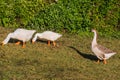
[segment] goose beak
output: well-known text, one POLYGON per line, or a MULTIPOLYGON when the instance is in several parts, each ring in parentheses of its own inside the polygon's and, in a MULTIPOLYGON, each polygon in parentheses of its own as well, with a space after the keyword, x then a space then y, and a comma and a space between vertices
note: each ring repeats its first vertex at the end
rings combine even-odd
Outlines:
POLYGON ((4 46, 4 43, 2 41, 1 45, 4 46))
POLYGON ((94 32, 96 30, 92 29, 91 32, 94 32))
POLYGON ((93 32, 93 29, 90 31, 93 32))

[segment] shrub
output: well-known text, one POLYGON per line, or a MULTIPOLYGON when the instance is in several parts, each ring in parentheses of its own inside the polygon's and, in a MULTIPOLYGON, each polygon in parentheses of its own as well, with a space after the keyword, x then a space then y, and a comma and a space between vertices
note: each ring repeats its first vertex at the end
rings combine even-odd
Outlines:
POLYGON ((63 29, 67 29, 68 32, 79 33, 81 31, 88 31, 92 28, 94 28, 105 31, 113 30, 112 31, 116 29, 118 24, 119 15, 120 9, 118 7, 120 6, 116 3, 118 3, 118 1, 109 0, 103 1, 105 0, 100 1, 102 0, 93 1, 89 0, 62 0, 55 4, 50 5, 43 10, 38 13, 34 18, 32 21, 33 22, 32 25, 36 26, 40 29, 44 30, 48 29, 53 30, 58 30, 58 31, 63 29))
POLYGON ((9 0, 2 0, 0 4, 0 21, 1 19, 0 25, 4 26, 5 27, 16 27, 16 28, 21 26, 22 27, 31 29, 44 30, 63 31, 63 30, 72 33, 81 33, 81 31, 90 31, 92 27, 98 30, 99 30, 104 33, 104 32, 113 33, 117 30, 119 31, 120 27, 119 25, 120 19, 120 4, 119 6, 120 1, 118 0, 58 0, 56 3, 55 0, 14 0, 15 1, 9 0))
POLYGON ((24 27, 28 25, 28 23, 36 14, 37 13, 42 9, 43 6, 44 8, 44 2, 41 0, 33 0, 35 1, 29 0, 13 0, 15 1, 11 0, 2 0, 0 4, 0 15, 1 23, 0 25, 3 25, 5 27, 20 27, 20 26, 24 27))

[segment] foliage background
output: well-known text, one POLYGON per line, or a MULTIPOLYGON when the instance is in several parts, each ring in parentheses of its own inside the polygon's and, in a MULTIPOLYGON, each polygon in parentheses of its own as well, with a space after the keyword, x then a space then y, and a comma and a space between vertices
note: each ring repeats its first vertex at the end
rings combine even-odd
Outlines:
POLYGON ((94 28, 101 32, 101 34, 109 34, 119 38, 120 34, 120 7, 120 0, 57 0, 59 1, 55 0, 21 0, 0 0, 0 26, 14 28, 22 27, 23 28, 40 30, 41 31, 45 30, 49 30, 61 32, 77 33, 80 34, 87 31, 88 32, 93 28, 94 28))

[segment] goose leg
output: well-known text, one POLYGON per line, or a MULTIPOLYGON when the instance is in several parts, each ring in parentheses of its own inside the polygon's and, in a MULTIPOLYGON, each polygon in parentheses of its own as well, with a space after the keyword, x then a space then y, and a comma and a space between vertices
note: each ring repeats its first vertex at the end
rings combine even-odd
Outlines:
POLYGON ((103 62, 105 64, 107 64, 106 59, 104 59, 103 62))
POLYGON ((32 39, 32 44, 34 44, 35 43, 32 39))
POLYGON ((56 44, 56 43, 57 42, 53 41, 53 45, 55 48, 56 44))
POLYGON ((20 41, 19 41, 15 43, 15 45, 19 45, 20 43, 20 41))
POLYGON ((98 63, 101 61, 98 59, 97 62, 98 63))
POLYGON ((50 46, 50 41, 48 41, 48 46, 50 46))
POLYGON ((25 48, 25 42, 23 42, 22 48, 25 48))

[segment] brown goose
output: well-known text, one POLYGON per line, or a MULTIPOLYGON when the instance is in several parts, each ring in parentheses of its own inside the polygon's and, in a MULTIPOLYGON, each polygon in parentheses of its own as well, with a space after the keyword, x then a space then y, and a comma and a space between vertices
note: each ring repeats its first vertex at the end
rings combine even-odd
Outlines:
POLYGON ((117 53, 115 52, 114 52, 111 50, 101 45, 97 44, 96 38, 97 40, 97 34, 96 30, 92 30, 93 33, 94 31, 94 37, 92 43, 92 50, 97 57, 98 59, 97 63, 98 62, 99 64, 99 60, 103 60, 103 63, 106 64, 106 62, 107 64, 106 59, 108 59, 115 54, 117 53))

